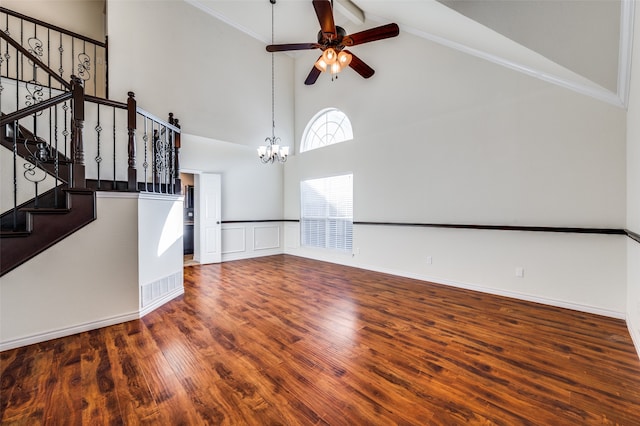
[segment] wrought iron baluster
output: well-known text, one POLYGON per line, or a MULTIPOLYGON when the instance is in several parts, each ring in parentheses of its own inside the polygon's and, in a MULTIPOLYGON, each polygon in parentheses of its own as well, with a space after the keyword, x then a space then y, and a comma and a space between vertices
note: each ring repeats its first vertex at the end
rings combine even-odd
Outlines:
POLYGON ((62 134, 64 138, 64 153, 65 157, 69 157, 67 148, 68 146, 68 138, 69 134, 68 125, 68 119, 69 107, 67 103, 67 101, 66 100, 63 104, 64 118, 64 126, 62 134))
POLYGON ((97 45, 94 44, 94 57, 93 55, 94 61, 94 73, 93 75, 94 79, 93 83, 94 89, 94 96, 97 96, 97 79, 96 81, 98 68, 97 65, 97 45))
POLYGON ((100 115, 100 104, 97 104, 97 124, 95 128, 97 135, 97 153, 95 159, 97 166, 97 188, 100 189, 101 187, 101 168, 100 168, 102 160, 101 155, 101 133, 102 131, 100 115))
POLYGON ((163 155, 163 177, 165 189, 164 193, 169 193, 168 182, 168 173, 169 151, 167 147, 168 143, 168 136, 167 127, 163 125, 162 143, 163 155))
POLYGON ((17 190, 18 192, 17 183, 17 162, 18 154, 17 141, 18 123, 16 119, 13 123, 13 214, 13 230, 17 232, 17 211, 18 213, 17 204, 17 190))
POLYGON ((85 82, 89 81, 91 78, 91 59, 86 53, 86 41, 83 41, 83 47, 82 52, 78 54, 77 61, 78 59, 77 68, 77 76, 85 82))
MULTIPOLYGON (((20 43, 23 47, 24 45, 24 39, 23 24, 23 20, 21 20, 20 23, 20 43)), ((24 55, 20 55, 20 61, 22 74, 20 80, 24 81, 24 55)))
POLYGON ((24 170, 23 175, 26 180, 34 184, 34 191, 35 193, 34 204, 35 209, 39 207, 39 183, 45 180, 47 176, 47 174, 42 166, 44 162, 48 161, 51 155, 46 141, 45 141, 34 131, 32 134, 32 138, 27 135, 24 139, 23 144, 28 154, 27 161, 23 165, 24 170))
POLYGON ((152 121, 153 142, 152 143, 153 149, 152 153, 153 159, 153 172, 152 176, 153 184, 153 192, 159 192, 158 190, 160 182, 159 183, 158 160, 158 147, 159 133, 157 129, 155 129, 155 125, 156 125, 155 121, 152 121))
POLYGON ((148 193, 148 184, 149 186, 148 177, 148 150, 147 145, 149 140, 148 127, 148 118, 144 116, 144 133, 143 137, 144 151, 144 160, 143 165, 145 189, 148 193))
POLYGON ((112 186, 114 190, 117 189, 116 176, 116 110, 117 109, 113 108, 113 181, 112 186))
POLYGON ((54 165, 55 171, 55 175, 56 189, 54 192, 54 201, 56 206, 58 206, 58 193, 59 171, 59 156, 60 158, 58 139, 58 111, 59 105, 56 105, 54 110, 55 120, 54 136, 55 150, 55 161, 54 165))
POLYGON ((63 78, 64 71, 63 62, 63 51, 64 53, 63 40, 62 33, 59 33, 59 45, 58 49, 59 53, 59 66, 58 72, 60 73, 60 77, 63 78))

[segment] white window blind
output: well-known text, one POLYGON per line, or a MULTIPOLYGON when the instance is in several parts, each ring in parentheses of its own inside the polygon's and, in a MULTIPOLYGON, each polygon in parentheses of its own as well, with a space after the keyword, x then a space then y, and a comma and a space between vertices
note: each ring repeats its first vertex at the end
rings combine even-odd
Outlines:
POLYGON ((352 251, 353 223, 353 174, 303 181, 301 183, 301 245, 346 251, 352 251))

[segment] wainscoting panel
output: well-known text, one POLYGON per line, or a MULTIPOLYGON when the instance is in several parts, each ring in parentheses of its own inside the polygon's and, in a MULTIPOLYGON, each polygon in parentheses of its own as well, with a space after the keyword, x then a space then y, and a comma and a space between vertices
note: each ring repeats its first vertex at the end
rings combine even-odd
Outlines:
POLYGON ((223 255, 233 253, 241 253, 246 251, 246 228, 243 226, 237 226, 226 228, 223 226, 221 233, 222 237, 222 251, 223 255))
POLYGON ((273 225, 255 226, 253 230, 253 244, 254 250, 258 250, 273 249, 280 248, 280 231, 283 226, 279 225, 273 225))
POLYGON ((299 223, 287 223, 285 226, 285 239, 287 249, 296 249, 299 247, 300 237, 300 230, 299 223))
POLYGON ((284 241, 284 223, 279 221, 275 222, 269 221, 255 221, 251 222, 243 222, 223 223, 222 228, 222 261, 228 261, 280 254, 284 252, 282 241, 284 241))

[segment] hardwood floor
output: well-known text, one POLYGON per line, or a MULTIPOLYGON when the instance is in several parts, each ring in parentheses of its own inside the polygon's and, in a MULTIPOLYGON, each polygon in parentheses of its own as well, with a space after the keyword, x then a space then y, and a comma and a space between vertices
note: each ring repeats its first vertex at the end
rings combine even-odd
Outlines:
POLYGON ((1 353, 0 412, 1 424, 104 425, 187 425, 210 424, 247 425, 459 425, 533 425, 640 424, 640 363, 623 321, 284 255, 185 268, 185 295, 152 312, 143 319, 1 353))

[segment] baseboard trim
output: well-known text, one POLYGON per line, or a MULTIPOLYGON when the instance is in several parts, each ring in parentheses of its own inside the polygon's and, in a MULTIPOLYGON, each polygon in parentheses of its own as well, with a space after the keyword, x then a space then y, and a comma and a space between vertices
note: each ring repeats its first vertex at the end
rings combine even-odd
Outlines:
POLYGON ((631 338, 636 350, 636 352, 640 360, 640 328, 635 328, 633 322, 627 318, 626 321, 628 330, 630 334, 631 338))
POLYGON ((402 277, 459 288, 520 300, 568 309, 581 312, 619 319, 626 320, 626 313, 597 307, 593 306, 536 296, 524 293, 515 292, 483 286, 478 284, 469 283, 429 276, 386 268, 382 268, 369 265, 355 265, 346 260, 342 262, 336 259, 326 260, 328 259, 317 258, 296 253, 287 253, 291 255, 327 262, 339 264, 346 266, 402 277))
POLYGON ((3 342, 0 342, 0 352, 42 342, 85 332, 142 318, 146 315, 175 298, 184 294, 184 286, 171 292, 156 300, 151 304, 138 311, 89 322, 73 326, 36 334, 3 342))
POLYGON ((620 312, 588 305, 531 295, 525 293, 515 292, 488 287, 477 284, 462 282, 434 277, 426 276, 419 274, 409 273, 383 268, 375 268, 368 266, 364 266, 361 268, 378 272, 415 279, 428 282, 490 294, 557 307, 618 319, 626 320, 626 316, 625 312, 620 312))
POLYGON ((139 312, 132 312, 127 314, 119 315, 99 320, 59 329, 20 338, 10 340, 0 343, 0 352, 7 350, 51 340, 109 326, 129 321, 136 320, 140 318, 139 312))

